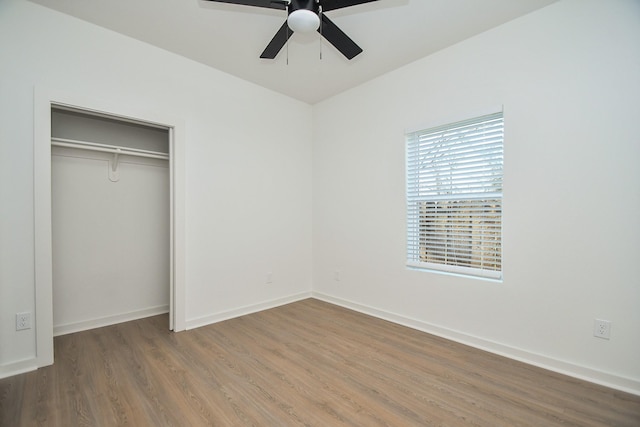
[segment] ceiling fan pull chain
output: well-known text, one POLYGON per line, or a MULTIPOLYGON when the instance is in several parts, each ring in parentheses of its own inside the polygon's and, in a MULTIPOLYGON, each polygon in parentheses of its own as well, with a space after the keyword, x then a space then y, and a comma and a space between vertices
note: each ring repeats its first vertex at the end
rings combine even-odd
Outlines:
POLYGON ((319 50, 320 60, 322 60, 322 47, 323 27, 322 16, 323 12, 322 9, 322 5, 319 5, 319 9, 320 27, 320 32, 319 43, 320 47, 319 50))
MULTIPOLYGON (((289 32, 289 27, 290 26, 286 25, 286 64, 288 67, 289 63, 289 37, 290 39, 289 32)), ((286 8, 287 18, 289 15, 289 2, 287 2, 286 4, 286 8)))

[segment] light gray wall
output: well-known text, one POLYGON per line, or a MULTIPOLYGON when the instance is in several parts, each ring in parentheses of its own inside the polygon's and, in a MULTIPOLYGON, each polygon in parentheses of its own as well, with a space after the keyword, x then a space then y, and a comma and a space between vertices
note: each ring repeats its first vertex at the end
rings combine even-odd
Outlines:
POLYGON ((540 365, 640 392, 640 263, 637 258, 640 253, 640 141, 636 133, 640 109, 640 2, 627 0, 565 0, 487 32, 314 106, 313 193, 314 292, 329 300, 540 365), (405 267, 405 186, 404 129, 453 121, 504 104, 505 131, 503 283, 411 270, 405 267), (613 321, 610 342, 592 336, 595 317, 613 321))

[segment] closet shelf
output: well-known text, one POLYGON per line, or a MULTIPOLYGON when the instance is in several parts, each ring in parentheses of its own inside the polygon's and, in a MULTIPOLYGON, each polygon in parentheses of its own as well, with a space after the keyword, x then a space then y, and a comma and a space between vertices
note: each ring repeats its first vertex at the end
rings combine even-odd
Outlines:
POLYGON ((59 138, 52 137, 51 142, 52 146, 81 149, 110 153, 118 155, 126 155, 158 159, 169 160, 169 154, 160 152, 131 148, 127 147, 95 143, 91 142, 59 138))

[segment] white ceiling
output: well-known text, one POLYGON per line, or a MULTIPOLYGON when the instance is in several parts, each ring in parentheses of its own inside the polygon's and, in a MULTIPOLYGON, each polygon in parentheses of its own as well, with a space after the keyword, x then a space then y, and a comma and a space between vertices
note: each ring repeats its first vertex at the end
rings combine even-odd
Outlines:
POLYGON ((327 16, 358 44, 365 51, 350 62, 326 41, 320 42, 319 34, 294 34, 289 42, 287 63, 287 47, 273 60, 263 60, 258 57, 286 18, 286 12, 278 10, 197 0, 30 0, 45 6, 143 41, 308 103, 312 104, 477 34, 557 1, 553 0, 381 0, 328 12, 327 16))

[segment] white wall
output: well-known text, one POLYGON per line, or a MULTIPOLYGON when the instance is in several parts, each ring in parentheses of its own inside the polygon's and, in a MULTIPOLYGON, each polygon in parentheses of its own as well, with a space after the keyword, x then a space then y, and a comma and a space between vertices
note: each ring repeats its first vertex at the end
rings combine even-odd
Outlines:
POLYGON ((145 125, 112 118, 84 114, 80 112, 57 109, 51 113, 51 133, 52 137, 82 141, 88 141, 96 143, 111 145, 115 144, 130 148, 169 153, 169 130, 165 128, 145 125))
POLYGON ((186 326, 190 327, 237 312, 267 306, 308 294, 311 287, 311 107, 183 58, 23 0, 1 0, 0 5, 0 226, 0 376, 9 375, 29 366, 35 355, 35 330, 15 332, 15 312, 34 311, 34 90, 48 90, 110 105, 121 105, 128 110, 157 112, 184 120, 186 152, 186 308, 186 326), (273 272, 273 283, 265 285, 267 272, 273 272), (284 127, 282 120, 284 114, 290 119, 284 127))
MULTIPOLYGON (((113 154, 65 147, 52 147, 50 159, 51 167, 51 201, 53 332, 55 336, 168 312, 170 301, 170 173, 168 160, 121 155, 118 160, 116 172, 118 180, 112 181, 113 154)), ((169 153, 169 130, 67 111, 58 110, 51 113, 51 136, 59 138, 84 141, 169 153)))
POLYGON ((314 106, 313 189, 313 290, 319 297, 553 369, 640 393, 640 263, 637 258, 640 253, 640 141, 636 133, 640 109, 640 2, 629 0, 565 0, 487 32, 314 106), (504 105, 505 123, 504 224, 504 281, 500 283, 406 269, 405 265, 404 130, 424 124, 446 123, 497 105, 504 105), (613 321, 610 342, 592 336, 595 317, 613 321))
MULTIPOLYGON (((169 312, 170 278, 170 234, 169 161, 128 156, 120 156, 117 168, 119 180, 113 183, 109 177, 111 154, 84 150, 54 147, 51 158, 53 289, 53 325, 54 335, 64 334, 162 313, 169 312)), ((119 146, 118 141, 110 141, 119 146)))

